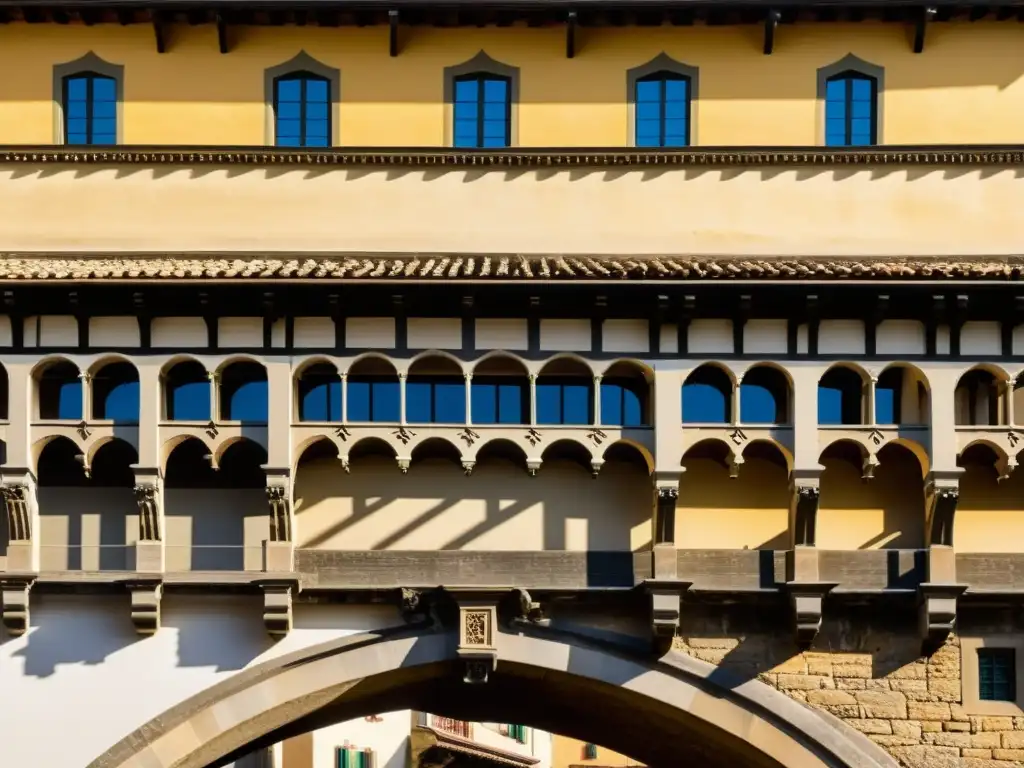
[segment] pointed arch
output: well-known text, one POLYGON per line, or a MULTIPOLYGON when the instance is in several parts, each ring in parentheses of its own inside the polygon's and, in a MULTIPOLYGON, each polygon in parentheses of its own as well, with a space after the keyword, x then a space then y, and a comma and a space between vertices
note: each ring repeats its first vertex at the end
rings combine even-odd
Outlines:
POLYGON ((507 116, 508 130, 508 146, 515 147, 519 142, 518 130, 520 87, 520 71, 518 67, 502 63, 489 56, 484 50, 480 50, 476 55, 464 62, 444 68, 443 90, 444 100, 444 125, 446 146, 455 146, 455 107, 456 83, 459 79, 475 75, 490 75, 506 80, 508 84, 508 112, 507 116))
POLYGON ((91 50, 77 59, 53 66, 52 94, 53 108, 53 143, 59 145, 68 144, 68 124, 65 85, 67 78, 81 74, 93 74, 114 80, 114 96, 115 144, 123 144, 124 66, 106 61, 91 50))
POLYGON ((684 63, 672 58, 667 54, 662 52, 647 62, 626 71, 626 93, 628 136, 628 146, 637 146, 637 83, 660 73, 666 73, 685 80, 688 84, 687 105, 687 146, 698 145, 699 68, 684 63))
POLYGON ((294 57, 278 65, 267 68, 264 73, 265 125, 265 141, 267 146, 274 146, 277 142, 277 112, 275 104, 275 87, 280 78, 295 74, 308 73, 327 81, 329 92, 329 133, 331 146, 340 145, 340 98, 341 76, 340 70, 323 63, 313 57, 302 49, 294 57))
POLYGON ((874 84, 874 144, 884 144, 885 71, 883 67, 865 61, 851 52, 837 61, 819 68, 817 72, 817 115, 816 124, 817 144, 826 145, 826 104, 829 81, 841 76, 845 73, 855 73, 870 79, 874 84))

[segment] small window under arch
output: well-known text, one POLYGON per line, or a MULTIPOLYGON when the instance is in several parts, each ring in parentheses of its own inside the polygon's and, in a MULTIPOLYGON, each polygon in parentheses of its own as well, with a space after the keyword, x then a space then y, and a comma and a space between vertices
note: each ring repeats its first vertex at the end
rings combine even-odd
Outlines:
POLYGON ((669 71, 660 71, 637 79, 635 86, 635 106, 636 110, 635 141, 637 147, 684 147, 690 145, 690 121, 691 79, 686 75, 669 71))
POLYGON ((502 148, 511 146, 511 122, 512 88, 511 77, 482 72, 456 76, 454 80, 454 122, 453 143, 456 148, 502 148))
POLYGON ((63 103, 65 143, 71 145, 115 145, 117 141, 117 82, 115 78, 93 72, 84 72, 64 77, 62 99, 63 103))
POLYGON ((848 70, 828 78, 825 85, 825 146, 871 146, 877 144, 877 80, 872 76, 853 70, 848 70))
POLYGON ((331 147, 331 92, 330 81, 325 77, 308 72, 301 71, 280 76, 274 80, 274 96, 275 142, 278 147, 331 147))

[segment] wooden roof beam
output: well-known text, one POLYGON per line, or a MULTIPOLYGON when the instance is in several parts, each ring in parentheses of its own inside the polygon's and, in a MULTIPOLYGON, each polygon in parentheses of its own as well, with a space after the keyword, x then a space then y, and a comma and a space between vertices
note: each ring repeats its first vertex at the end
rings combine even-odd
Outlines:
POLYGON ((577 47, 576 32, 577 34, 578 16, 577 11, 571 10, 567 13, 566 32, 566 56, 569 60, 575 57, 577 47))
POLYGON ((151 12, 151 23, 153 28, 155 45, 157 53, 161 54, 165 53, 167 49, 167 45, 165 21, 159 12, 151 12))
POLYGON ((399 12, 396 8, 388 11, 389 31, 389 54, 392 58, 397 57, 400 51, 399 40, 399 12))
POLYGON ((774 49, 777 27, 781 17, 781 12, 776 9, 770 9, 764 23, 764 36, 763 51, 764 55, 771 55, 774 49))
POLYGON ((913 43, 913 53, 918 54, 923 52, 925 44, 926 29, 929 22, 933 20, 937 14, 937 8, 930 6, 921 9, 915 23, 913 43))
POLYGON ((227 21, 223 13, 217 12, 215 19, 217 31, 218 46, 221 54, 225 54, 229 52, 227 21))

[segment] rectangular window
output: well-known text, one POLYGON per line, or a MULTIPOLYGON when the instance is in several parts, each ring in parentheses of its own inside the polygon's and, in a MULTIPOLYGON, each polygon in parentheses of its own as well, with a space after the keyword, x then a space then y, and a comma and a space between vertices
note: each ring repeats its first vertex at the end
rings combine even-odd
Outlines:
POLYGON ((409 423, 433 423, 456 424, 465 423, 465 380, 460 377, 433 377, 428 380, 408 379, 406 386, 406 418, 409 423))
POLYGON ((826 83, 825 98, 825 146, 869 146, 876 144, 876 113, 877 87, 874 79, 855 72, 848 72, 829 79, 826 83))
POLYGON ((591 743, 584 744, 584 760, 593 760, 597 759, 598 754, 598 750, 596 745, 591 743))
POLYGON ((631 427, 642 426, 644 422, 642 401, 632 382, 618 382, 614 380, 604 380, 601 385, 601 424, 631 427))
POLYGON ((563 381, 541 379, 536 387, 537 405, 537 420, 539 424, 587 425, 591 423, 592 404, 591 387, 585 379, 571 379, 563 381))
POLYGON ((335 768, 375 768, 375 761, 373 751, 369 749, 361 750, 349 747, 337 747, 335 754, 335 768))
POLYGON ((501 378, 473 379, 471 386, 472 423, 480 425, 497 424, 527 424, 529 419, 527 383, 513 377, 501 378))
POLYGON ((686 147, 689 143, 690 82, 688 77, 669 72, 660 72, 637 81, 635 89, 635 142, 637 147, 686 147))
POLYGON ((65 142, 70 145, 113 145, 117 143, 117 85, 114 78, 91 73, 84 73, 64 78, 63 99, 65 142))
POLYGON ((348 407, 348 420, 355 422, 382 422, 397 423, 400 419, 400 396, 398 380, 393 378, 367 378, 349 378, 347 385, 348 407))
POLYGON ((1015 649, 1009 648, 983 648, 978 650, 979 690, 979 699, 983 701, 1016 701, 1016 684, 1015 649))
POLYGON ((474 74, 457 78, 454 82, 453 116, 454 120, 453 143, 456 148, 500 148, 510 146, 511 108, 511 81, 506 77, 484 74, 474 74))
POLYGON ((277 79, 274 84, 275 132, 276 145, 284 147, 329 147, 331 143, 330 108, 330 84, 327 79, 307 73, 294 73, 277 79))

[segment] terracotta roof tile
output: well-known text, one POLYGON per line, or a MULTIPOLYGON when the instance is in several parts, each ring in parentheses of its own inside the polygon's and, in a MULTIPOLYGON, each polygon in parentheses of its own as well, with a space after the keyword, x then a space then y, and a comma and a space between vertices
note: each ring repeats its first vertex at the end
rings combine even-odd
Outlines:
POLYGON ((718 280, 933 280, 956 279, 996 281, 1019 280, 1024 272, 1024 256, 962 259, 921 258, 909 259, 873 258, 750 258, 657 256, 645 257, 538 255, 415 255, 385 256, 364 254, 341 257, 275 258, 264 254, 257 257, 214 258, 132 255, 119 258, 76 256, 0 255, 0 281, 79 281, 89 279, 122 280, 170 279, 177 280, 279 280, 283 279, 410 280, 439 281, 462 280, 718 280))

